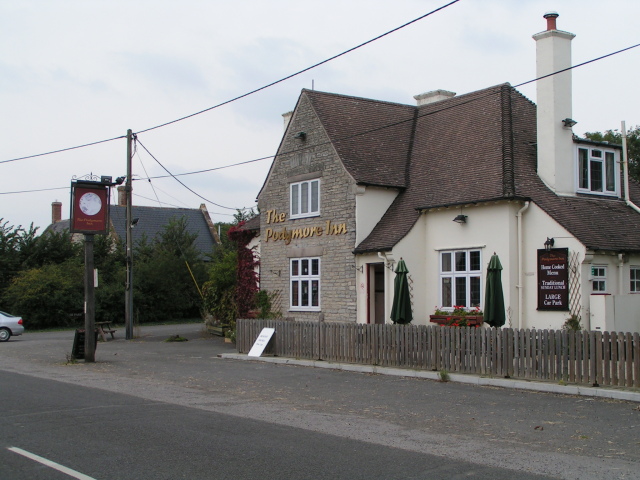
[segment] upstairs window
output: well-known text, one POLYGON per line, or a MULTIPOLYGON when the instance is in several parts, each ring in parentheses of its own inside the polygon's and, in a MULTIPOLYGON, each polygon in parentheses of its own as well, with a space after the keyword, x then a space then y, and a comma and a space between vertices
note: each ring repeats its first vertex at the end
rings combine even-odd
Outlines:
POLYGON ((589 193, 595 193, 607 195, 617 195, 618 189, 619 168, 616 159, 617 155, 615 151, 589 147, 578 147, 578 192, 589 193))
POLYGON ((456 251, 446 251, 440 252, 440 295, 442 307, 446 309, 456 306, 460 306, 471 308, 480 306, 481 298, 481 254, 480 250, 458 250, 456 251))
POLYGON ((290 184, 290 218, 301 218, 315 216, 319 215, 320 211, 320 179, 300 182, 290 184))
POLYGON ((592 280, 592 291, 595 293, 601 293, 606 292, 606 266, 591 266, 592 280))

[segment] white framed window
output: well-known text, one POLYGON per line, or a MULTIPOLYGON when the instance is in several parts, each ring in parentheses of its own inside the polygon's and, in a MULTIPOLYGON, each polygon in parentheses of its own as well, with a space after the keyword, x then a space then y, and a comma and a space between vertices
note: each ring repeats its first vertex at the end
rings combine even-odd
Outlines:
POLYGON ((320 179, 298 182, 290 184, 290 218, 302 218, 320 215, 320 179))
POLYGON ((606 280, 607 266, 591 266, 592 288, 592 292, 599 293, 606 292, 606 280))
POLYGON ((440 251, 440 293, 441 305, 444 310, 456 306, 462 306, 468 308, 480 307, 481 301, 481 251, 477 249, 466 250, 440 251))
POLYGON ((583 146, 578 147, 577 170, 577 191, 584 193, 594 193, 606 195, 618 195, 619 173, 619 168, 617 159, 618 155, 617 151, 600 148, 583 146))
POLYGON ((630 266, 630 293, 640 293, 640 267, 636 266, 630 266))
POLYGON ((290 259, 290 309, 304 311, 320 311, 320 284, 321 262, 319 257, 311 257, 309 258, 294 258, 290 259))

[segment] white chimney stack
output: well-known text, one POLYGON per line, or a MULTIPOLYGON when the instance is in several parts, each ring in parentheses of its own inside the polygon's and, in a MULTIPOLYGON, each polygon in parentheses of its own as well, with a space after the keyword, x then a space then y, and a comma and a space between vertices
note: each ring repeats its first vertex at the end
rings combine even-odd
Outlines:
POLYGON ((284 130, 286 132, 288 126, 292 117, 293 113, 293 111, 290 111, 283 114, 282 113, 284 130))
POLYGON ((457 93, 440 89, 439 90, 431 91, 414 96, 414 98, 417 102, 417 106, 420 106, 428 104, 434 103, 454 97, 457 93))
POLYGON ((556 29, 556 19, 559 15, 555 12, 548 12, 543 16, 547 21, 547 30, 534 35, 533 38, 536 42, 536 78, 551 75, 537 82, 537 140, 538 174, 552 190, 558 193, 571 194, 575 193, 573 146, 573 133, 571 128, 576 122, 572 121, 572 77, 571 70, 553 75, 551 74, 571 67, 571 41, 576 35, 556 29))

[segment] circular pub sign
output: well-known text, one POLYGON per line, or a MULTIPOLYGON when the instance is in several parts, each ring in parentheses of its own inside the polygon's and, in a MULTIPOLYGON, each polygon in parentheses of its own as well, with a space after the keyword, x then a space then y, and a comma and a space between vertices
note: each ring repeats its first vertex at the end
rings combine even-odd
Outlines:
POLYGON ((109 187, 103 183, 99 182, 83 181, 76 181, 71 183, 71 225, 70 231, 74 233, 97 234, 104 234, 108 233, 109 221, 109 187))

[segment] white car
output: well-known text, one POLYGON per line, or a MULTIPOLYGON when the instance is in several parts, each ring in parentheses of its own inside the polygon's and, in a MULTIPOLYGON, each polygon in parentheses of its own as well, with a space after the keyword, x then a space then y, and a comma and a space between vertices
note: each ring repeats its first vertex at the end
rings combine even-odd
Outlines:
POLYGON ((14 316, 0 310, 0 342, 4 342, 8 341, 11 336, 16 336, 21 335, 24 331, 23 322, 23 318, 14 316))

